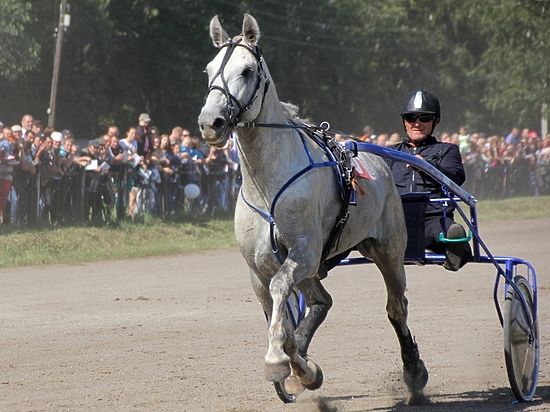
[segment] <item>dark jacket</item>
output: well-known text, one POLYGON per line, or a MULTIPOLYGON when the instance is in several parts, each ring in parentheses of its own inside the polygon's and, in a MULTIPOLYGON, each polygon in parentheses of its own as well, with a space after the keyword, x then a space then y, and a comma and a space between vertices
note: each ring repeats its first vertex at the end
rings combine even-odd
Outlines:
POLYGON ((138 136, 138 146, 137 151, 138 155, 143 156, 147 156, 151 150, 152 152, 152 135, 150 126, 142 126, 138 125, 136 128, 136 132, 138 136))
MULTIPOLYGON (((429 163, 448 177, 454 182, 459 185, 463 184, 465 180, 465 174, 458 146, 454 144, 439 142, 434 136, 429 136, 418 146, 413 146, 407 141, 389 147, 396 150, 414 155, 420 155, 429 163)), ((407 165, 406 163, 387 160, 394 177, 395 183, 399 193, 403 194, 415 192, 430 192, 430 198, 444 197, 440 184, 423 173, 407 165)), ((427 215, 442 214, 442 206, 437 204, 429 203, 426 213, 427 215)))

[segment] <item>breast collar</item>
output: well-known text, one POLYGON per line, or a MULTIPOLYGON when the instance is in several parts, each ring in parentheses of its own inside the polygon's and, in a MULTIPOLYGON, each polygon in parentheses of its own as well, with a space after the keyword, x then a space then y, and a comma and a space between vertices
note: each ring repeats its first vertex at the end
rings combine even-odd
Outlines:
MULTIPOLYGON (((277 242, 275 231, 276 222, 275 217, 275 211, 278 201, 284 192, 294 183, 304 175, 313 169, 329 167, 333 169, 338 183, 341 198, 343 202, 338 219, 323 250, 323 260, 330 250, 337 242, 343 228, 349 217, 349 203, 351 196, 351 183, 346 178, 345 174, 348 170, 344 164, 347 163, 344 155, 345 151, 338 146, 341 150, 334 150, 321 133, 302 129, 296 128, 302 142, 303 147, 308 157, 309 163, 294 175, 282 186, 274 197, 273 201, 268 211, 262 209, 254 205, 245 198, 241 188, 240 193, 241 197, 245 204, 269 224, 270 228, 270 239, 272 252, 276 257, 281 265, 284 260, 277 242), (327 161, 316 162, 313 157, 307 143, 307 138, 309 138, 318 146, 322 149, 328 159, 327 161)), ((333 142, 336 147, 337 143, 333 142)))

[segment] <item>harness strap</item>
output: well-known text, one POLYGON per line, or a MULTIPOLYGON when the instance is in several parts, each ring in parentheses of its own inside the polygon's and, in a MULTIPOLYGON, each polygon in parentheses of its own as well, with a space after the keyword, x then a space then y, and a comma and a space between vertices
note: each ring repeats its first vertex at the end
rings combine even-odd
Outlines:
POLYGON ((237 127, 254 128, 260 127, 263 128, 271 128, 286 129, 286 128, 299 130, 303 130, 307 132, 312 132, 321 131, 326 132, 327 130, 326 128, 318 126, 303 125, 297 124, 293 122, 291 124, 267 123, 245 122, 240 122, 236 124, 237 127))
POLYGON ((246 200, 241 188, 241 197, 247 206, 248 206, 270 225, 270 241, 272 251, 281 265, 285 261, 279 248, 275 234, 275 211, 278 201, 282 195, 291 185, 308 172, 316 168, 328 167, 332 167, 335 171, 339 184, 342 206, 336 222, 331 231, 322 252, 321 261, 324 261, 332 249, 337 246, 345 225, 349 218, 349 207, 353 192, 351 179, 348 179, 349 173, 346 167, 350 160, 346 158, 346 153, 344 149, 337 145, 328 145, 324 137, 319 137, 308 127, 292 124, 287 126, 297 130, 310 163, 294 175, 281 187, 275 196, 268 213, 246 200), (329 161, 315 162, 307 146, 304 134, 311 138, 316 144, 320 146, 329 158, 329 161), (339 162, 333 151, 337 151, 341 150, 339 162), (303 133, 302 130, 308 131, 311 133, 303 133))

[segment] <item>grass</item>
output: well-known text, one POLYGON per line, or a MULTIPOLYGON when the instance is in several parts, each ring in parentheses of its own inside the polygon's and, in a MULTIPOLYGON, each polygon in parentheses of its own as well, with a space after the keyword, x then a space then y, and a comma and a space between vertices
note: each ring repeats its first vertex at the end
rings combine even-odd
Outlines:
POLYGON ((516 198, 497 200, 487 200, 479 202, 476 208, 480 225, 486 222, 494 222, 516 220, 539 219, 546 218, 550 218, 550 196, 541 196, 539 197, 530 197, 516 198))
POLYGON ((175 255, 198 251, 228 248, 235 246, 233 231, 233 222, 229 220, 213 220, 194 223, 171 223, 149 218, 145 224, 123 223, 115 227, 70 227, 20 230, 0 235, 0 268, 67 262, 76 263, 90 261, 152 256, 175 255))
MULTIPOLYGON (((71 227, 11 230, 3 228, 0 232, 0 268, 59 263, 79 263, 89 261, 183 254, 196 251, 225 249, 235 247, 233 231, 233 223, 231 219, 200 221, 193 223, 172 223, 150 218, 141 224, 123 223, 114 227, 71 227)), ((484 223, 511 220, 550 218, 550 196, 534 198, 521 198, 479 202, 477 207, 479 223, 482 229, 484 223)))

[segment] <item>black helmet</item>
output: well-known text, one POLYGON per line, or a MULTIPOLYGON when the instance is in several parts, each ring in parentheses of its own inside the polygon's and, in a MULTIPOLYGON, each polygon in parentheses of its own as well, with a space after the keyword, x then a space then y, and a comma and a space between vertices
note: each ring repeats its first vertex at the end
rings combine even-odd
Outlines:
POLYGON ((401 116, 413 113, 429 113, 435 115, 435 119, 434 126, 440 122, 440 104, 438 98, 431 93, 425 90, 417 90, 408 95, 401 111, 401 116))

